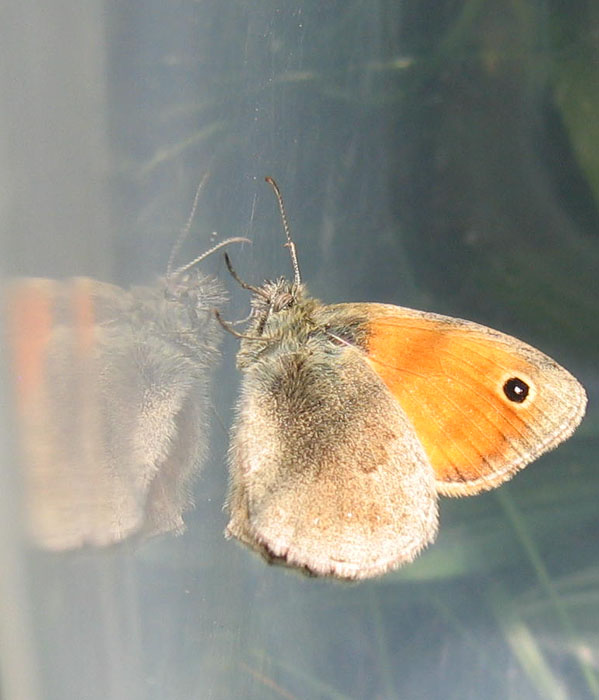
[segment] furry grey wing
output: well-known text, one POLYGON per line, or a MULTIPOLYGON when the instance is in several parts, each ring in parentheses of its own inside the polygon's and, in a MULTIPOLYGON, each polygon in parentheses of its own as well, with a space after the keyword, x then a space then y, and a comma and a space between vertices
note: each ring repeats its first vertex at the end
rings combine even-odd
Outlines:
POLYGON ((357 579, 375 576, 412 560, 437 534, 437 506, 433 474, 423 449, 401 408, 355 348, 340 348, 335 356, 312 353, 309 348, 287 353, 280 352, 251 366, 245 373, 231 448, 231 479, 228 506, 231 518, 226 532, 260 552, 267 560, 307 570, 311 574, 357 579))

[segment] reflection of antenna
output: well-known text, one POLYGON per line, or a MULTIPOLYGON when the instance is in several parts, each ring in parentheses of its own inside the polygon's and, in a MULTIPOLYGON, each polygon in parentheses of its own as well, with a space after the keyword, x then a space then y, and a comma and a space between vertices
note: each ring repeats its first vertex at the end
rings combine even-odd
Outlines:
POLYGON ((167 279, 171 277, 173 263, 176 256, 180 250, 182 245, 188 237, 191 227, 194 218, 197 210, 199 198, 202 190, 208 178, 210 172, 208 169, 201 179, 196 190, 191 210, 187 220, 172 248, 167 267, 166 275, 167 279))
POLYGON ((210 173, 208 169, 201 179, 196 190, 191 210, 187 220, 172 248, 167 267, 166 275, 166 279, 169 280, 174 276, 179 275, 197 264, 218 250, 232 243, 240 243, 244 242, 251 243, 249 239, 242 237, 235 237, 229 238, 215 245, 207 251, 203 253, 190 262, 183 265, 173 271, 173 264, 175 258, 189 234, 198 206, 199 198, 210 173))
POLYGON ((290 249, 290 253, 292 261, 292 265, 294 270, 294 281, 296 285, 301 285, 301 278, 295 244, 291 238, 290 231, 286 214, 281 193, 275 181, 272 177, 268 176, 264 179, 270 184, 274 191, 278 202, 281 216, 287 241, 286 246, 290 249))
POLYGON ((251 240, 243 237, 233 237, 224 240, 200 255, 190 262, 185 264, 173 271, 171 269, 167 274, 167 279, 172 277, 174 275, 179 275, 197 264, 218 250, 232 243, 251 243, 251 240))

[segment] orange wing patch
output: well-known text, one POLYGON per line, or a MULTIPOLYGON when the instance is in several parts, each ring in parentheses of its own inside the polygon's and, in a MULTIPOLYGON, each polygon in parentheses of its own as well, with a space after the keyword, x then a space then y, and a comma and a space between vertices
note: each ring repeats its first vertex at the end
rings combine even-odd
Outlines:
MULTIPOLYGON (((527 444, 539 440, 534 428, 539 411, 533 399, 522 404, 507 401, 503 389, 506 380, 513 376, 528 378, 535 369, 523 356, 508 349, 506 345, 495 337, 460 326, 460 322, 410 317, 382 317, 369 322, 368 361, 401 405, 413 425, 434 469, 441 491, 456 495, 473 493, 498 485, 530 460, 527 444)), ((535 391, 534 384, 530 382, 531 391, 535 391)))
POLYGON ((10 289, 5 299, 8 337, 13 355, 13 366, 15 374, 15 387, 20 407, 23 411, 29 406, 44 385, 44 365, 47 347, 52 331, 53 299, 48 289, 51 283, 41 282, 37 284, 16 284, 10 289))
POLYGON ((40 400, 48 382, 47 371, 48 352, 56 328, 62 325, 68 330, 72 348, 63 349, 72 353, 74 362, 81 362, 90 355, 93 349, 95 316, 92 284, 90 280, 83 278, 63 283, 34 278, 15 282, 7 286, 4 296, 5 311, 7 326, 7 336, 11 350, 16 395, 21 409, 26 410, 40 400))

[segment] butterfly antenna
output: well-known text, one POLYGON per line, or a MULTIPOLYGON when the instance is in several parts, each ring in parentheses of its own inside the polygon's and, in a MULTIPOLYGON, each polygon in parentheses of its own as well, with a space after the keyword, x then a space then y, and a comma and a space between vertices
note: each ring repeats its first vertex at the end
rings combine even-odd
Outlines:
POLYGON ((240 278, 238 274, 233 267, 230 258, 226 252, 224 255, 225 262, 229 272, 233 278, 241 287, 250 291, 257 295, 261 296, 266 299, 270 299, 269 295, 260 288, 249 284, 244 281, 240 278))
POLYGON ((265 177, 265 181, 270 184, 273 189, 277 199, 285 233, 287 241, 286 246, 289 248, 294 272, 294 281, 296 285, 301 285, 301 278, 295 243, 293 241, 291 237, 286 213, 281 193, 278 186, 273 178, 269 176, 265 177))

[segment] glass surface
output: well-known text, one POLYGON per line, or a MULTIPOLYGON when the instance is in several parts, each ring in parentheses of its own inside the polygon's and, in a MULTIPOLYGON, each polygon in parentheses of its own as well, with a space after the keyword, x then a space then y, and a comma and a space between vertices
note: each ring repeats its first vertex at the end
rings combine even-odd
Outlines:
MULTIPOLYGON (((467 318, 517 336, 552 356, 582 381, 589 395, 588 415, 572 439, 534 463, 502 488, 470 499, 441 499, 439 538, 415 563, 378 579, 351 585, 309 578, 272 566, 224 536, 227 437, 241 377, 234 366, 238 339, 224 333, 222 363, 215 369, 210 414, 210 452, 194 485, 195 508, 185 513, 186 533, 57 553, 29 545, 22 522, 23 485, 15 452, 18 416, 10 391, 3 392, 4 464, 1 475, 0 662, 3 700, 251 698, 599 698, 599 525, 598 414, 599 130, 598 13, 591 2, 373 2, 129 2, 112 3, 9 3, 3 13, 1 49, 2 263, 4 275, 65 279, 82 275, 121 286, 152 285, 162 275, 201 178, 208 173, 190 233, 175 258, 181 265, 224 238, 243 235, 253 242, 228 248, 238 274, 250 284, 293 274, 275 199, 263 177, 274 176, 283 194, 305 284, 323 302, 378 301, 467 318)), ((241 319, 248 314, 249 294, 231 279, 219 253, 199 264, 203 272, 219 276, 232 301, 221 310, 225 319, 241 319)), ((4 361, 5 387, 12 370, 4 361)))

